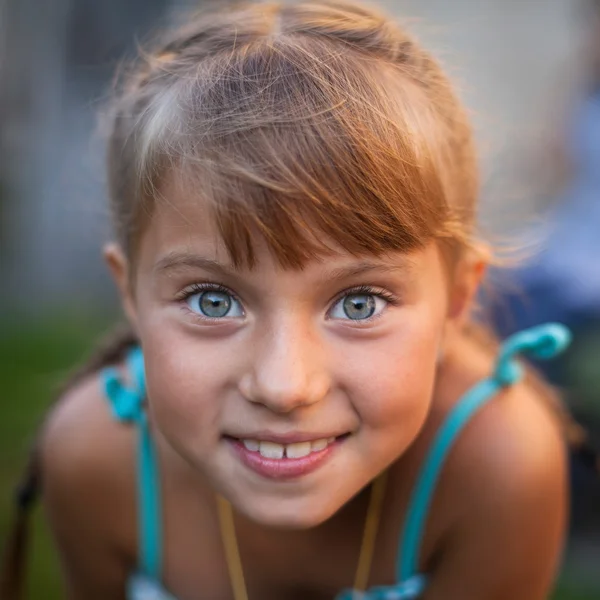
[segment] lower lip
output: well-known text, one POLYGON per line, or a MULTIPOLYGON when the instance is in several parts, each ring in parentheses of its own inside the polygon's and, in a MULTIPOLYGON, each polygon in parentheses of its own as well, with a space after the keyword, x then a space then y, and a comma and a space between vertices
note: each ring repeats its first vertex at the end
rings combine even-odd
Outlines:
POLYGON ((337 446, 344 440, 339 438, 332 442, 323 450, 312 452, 307 456, 300 458, 294 458, 270 459, 263 456, 258 452, 248 450, 240 440, 228 438, 228 441, 244 465, 255 472, 264 477, 272 479, 292 479, 301 477, 314 471, 324 464, 332 456, 337 446))

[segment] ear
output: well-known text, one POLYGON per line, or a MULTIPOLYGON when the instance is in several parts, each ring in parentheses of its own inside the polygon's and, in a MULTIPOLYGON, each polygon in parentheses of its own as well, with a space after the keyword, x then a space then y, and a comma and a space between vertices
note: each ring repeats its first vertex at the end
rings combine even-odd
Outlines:
POLYGON ((120 297, 123 309, 132 327, 137 331, 137 316, 134 299, 133 291, 131 288, 131 281, 130 264, 120 246, 114 242, 104 245, 103 252, 104 259, 108 267, 110 273, 117 287, 120 297))
POLYGON ((453 322, 460 326, 468 320, 475 303, 478 291, 485 276, 490 260, 491 253, 488 247, 481 245, 466 254, 458 263, 455 270, 450 299, 448 318, 453 322))

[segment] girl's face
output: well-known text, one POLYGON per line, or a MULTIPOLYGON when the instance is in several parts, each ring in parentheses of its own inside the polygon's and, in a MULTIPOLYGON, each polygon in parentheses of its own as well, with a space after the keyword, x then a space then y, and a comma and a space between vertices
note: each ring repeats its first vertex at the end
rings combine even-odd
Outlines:
POLYGON ((164 439, 240 511, 258 522, 278 527, 310 527, 323 522, 405 451, 420 431, 430 407, 438 358, 448 317, 448 283, 436 244, 409 254, 391 253, 384 258, 354 257, 342 251, 306 265, 303 270, 282 270, 264 248, 257 247, 258 264, 251 270, 234 270, 202 203, 179 194, 157 207, 140 244, 132 295, 126 290, 127 266, 118 253, 109 254, 109 261, 122 288, 127 309, 143 345, 151 416, 164 439))

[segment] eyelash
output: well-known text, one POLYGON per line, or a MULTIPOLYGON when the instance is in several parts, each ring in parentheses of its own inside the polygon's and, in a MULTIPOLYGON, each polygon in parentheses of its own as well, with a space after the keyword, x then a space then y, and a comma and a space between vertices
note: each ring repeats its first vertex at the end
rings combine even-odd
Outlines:
MULTIPOLYGON (((362 294, 380 297, 392 306, 400 306, 400 300, 396 295, 388 291, 378 287, 367 285, 362 285, 344 290, 334 297, 330 304, 332 308, 343 298, 350 295, 358 295, 362 294)), ((240 298, 227 287, 217 283, 195 283, 185 289, 176 297, 178 301, 184 302, 193 295, 207 291, 212 291, 221 292, 229 295, 236 301, 241 303, 240 298)), ((363 323, 371 321, 380 317, 382 315, 379 315, 362 320, 363 323)), ((203 320, 220 320, 209 317, 196 315, 199 318, 203 320)))
POLYGON ((187 299, 191 296, 195 294, 207 291, 213 291, 226 293, 239 302, 239 298, 228 288, 220 284, 214 283, 194 283, 186 288, 177 295, 177 299, 182 301, 187 299))
POLYGON ((380 297, 390 304, 396 306, 400 304, 400 300, 397 296, 386 290, 375 286, 365 285, 347 289, 341 292, 333 299, 332 304, 339 302, 343 298, 350 295, 370 295, 380 297))

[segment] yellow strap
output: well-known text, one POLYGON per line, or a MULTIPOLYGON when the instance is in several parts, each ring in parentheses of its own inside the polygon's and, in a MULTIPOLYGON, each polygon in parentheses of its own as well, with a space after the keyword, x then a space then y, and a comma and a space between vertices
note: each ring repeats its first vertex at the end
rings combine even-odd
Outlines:
POLYGON ((355 576, 354 590, 359 591, 366 591, 367 589, 375 547, 376 540, 383 503, 385 497, 386 479, 386 472, 385 472, 377 478, 372 485, 370 499, 365 523, 358 564, 355 576))
MULTIPOLYGON (((386 479, 386 473, 384 473, 373 482, 363 534, 357 569, 355 576, 354 591, 366 591, 370 574, 375 545, 383 503, 385 497, 386 479)), ((243 571, 236 535, 232 507, 223 497, 217 496, 217 503, 221 532, 234 600, 248 600, 243 571)))
POLYGON ((243 571, 236 535, 232 509, 230 503, 220 496, 217 496, 217 503, 221 532, 230 579, 234 597, 234 600, 248 600, 243 571))

